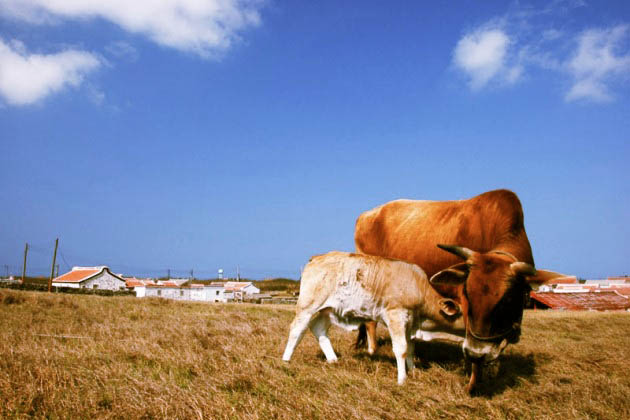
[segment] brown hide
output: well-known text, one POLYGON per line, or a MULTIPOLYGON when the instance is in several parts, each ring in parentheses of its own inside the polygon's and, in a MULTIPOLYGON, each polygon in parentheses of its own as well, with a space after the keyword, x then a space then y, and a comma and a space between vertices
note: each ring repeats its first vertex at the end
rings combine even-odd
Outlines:
POLYGON ((512 254, 519 261, 534 265, 531 249, 524 227, 523 212, 519 199, 513 192, 506 190, 494 190, 466 200, 442 201, 396 200, 365 212, 358 217, 355 229, 355 243, 357 251, 362 253, 398 259, 420 265, 429 277, 442 270, 459 262, 458 258, 437 248, 437 244, 456 244, 483 253, 490 251, 503 251, 512 254))

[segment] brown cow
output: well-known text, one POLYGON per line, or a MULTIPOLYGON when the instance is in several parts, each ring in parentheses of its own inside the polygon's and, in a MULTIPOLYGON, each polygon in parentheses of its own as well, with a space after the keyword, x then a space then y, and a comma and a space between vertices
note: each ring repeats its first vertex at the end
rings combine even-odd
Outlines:
MULTIPOLYGON (((398 259, 420 265, 429 277, 451 267, 455 271, 468 273, 454 254, 441 251, 436 244, 453 244, 475 251, 474 255, 495 259, 502 255, 518 262, 534 266, 531 248, 525 231, 522 207, 516 194, 507 190, 497 190, 484 193, 471 199, 454 201, 430 201, 398 200, 390 202, 361 214, 356 222, 355 241, 357 252, 398 259)), ((529 288, 517 292, 523 296, 513 302, 514 314, 510 316, 513 327, 509 335, 509 342, 517 342, 520 335, 520 325, 523 309, 523 303, 529 288)), ((501 294, 504 288, 506 267, 487 276, 491 292, 501 294)), ((438 282, 434 282, 440 291, 460 300, 467 287, 439 287, 438 282)), ((538 270, 536 277, 530 276, 529 280, 535 285, 560 275, 549 271, 538 270)), ((368 323, 368 351, 371 355, 376 350, 375 323, 368 323)), ((361 342, 364 334, 360 334, 357 343, 361 342)))

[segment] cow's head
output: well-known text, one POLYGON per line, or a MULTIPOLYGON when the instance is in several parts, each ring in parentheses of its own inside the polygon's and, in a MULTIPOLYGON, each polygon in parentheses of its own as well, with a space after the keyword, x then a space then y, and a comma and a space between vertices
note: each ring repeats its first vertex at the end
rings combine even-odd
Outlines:
POLYGON ((483 363, 496 359, 508 343, 515 343, 519 340, 521 323, 525 304, 532 286, 545 281, 536 277, 536 271, 532 265, 517 261, 515 257, 508 253, 493 251, 486 253, 479 253, 463 247, 448 245, 437 245, 441 248, 462 258, 464 262, 457 264, 435 274, 429 281, 433 284, 461 285, 459 298, 466 328, 466 337, 463 345, 464 353, 468 358, 483 363))

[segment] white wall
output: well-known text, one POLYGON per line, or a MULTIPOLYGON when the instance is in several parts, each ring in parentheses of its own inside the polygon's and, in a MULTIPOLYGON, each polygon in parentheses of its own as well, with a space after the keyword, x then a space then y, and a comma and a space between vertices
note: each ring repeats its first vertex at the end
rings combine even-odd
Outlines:
POLYGON ((69 283, 63 283, 53 282, 52 285, 54 287, 59 287, 76 288, 80 288, 81 286, 81 284, 77 282, 78 283, 73 283, 67 282, 69 283))
POLYGON ((210 302, 226 302, 225 291, 224 287, 209 286, 204 287, 205 296, 204 300, 210 302))
POLYGON ((145 297, 147 288, 144 286, 137 286, 132 289, 136 292, 136 297, 145 297))
POLYGON ((204 288, 199 287, 197 288, 190 288, 190 299, 196 301, 204 301, 205 299, 205 293, 204 288))
POLYGON ((160 297, 169 299, 180 300, 190 300, 190 289, 184 289, 177 287, 147 287, 146 290, 145 297, 160 297))
POLYGON ((105 270, 100 274, 88 280, 80 283, 82 288, 95 289, 101 289, 117 291, 122 290, 126 290, 126 285, 124 281, 119 279, 115 277, 105 270))

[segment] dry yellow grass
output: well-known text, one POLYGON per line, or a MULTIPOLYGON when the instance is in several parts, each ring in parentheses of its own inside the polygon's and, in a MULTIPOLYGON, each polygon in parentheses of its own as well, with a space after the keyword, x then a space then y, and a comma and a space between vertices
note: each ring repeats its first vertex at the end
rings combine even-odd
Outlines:
POLYGON ((419 345, 418 368, 403 387, 396 386, 396 368, 389 342, 386 338, 374 359, 351 348, 356 335, 334 328, 330 337, 341 361, 329 366, 311 335, 306 336, 288 365, 280 360, 294 308, 289 306, 190 303, 121 297, 54 295, 0 289, 0 418, 292 418, 546 418, 630 418, 630 313, 576 313, 526 312, 522 341, 506 350, 496 379, 481 386, 481 395, 471 398, 464 393, 465 381, 460 348, 432 343, 419 345))

